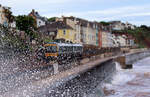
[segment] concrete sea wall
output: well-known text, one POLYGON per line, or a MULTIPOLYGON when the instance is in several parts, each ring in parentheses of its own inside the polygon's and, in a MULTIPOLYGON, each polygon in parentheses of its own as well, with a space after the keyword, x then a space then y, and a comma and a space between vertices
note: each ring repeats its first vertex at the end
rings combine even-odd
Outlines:
POLYGON ((57 73, 56 75, 45 78, 31 84, 32 85, 25 86, 17 90, 15 90, 11 92, 6 93, 3 97, 14 97, 9 95, 11 94, 14 95, 19 95, 19 97, 63 97, 103 97, 104 95, 102 87, 101 89, 101 85, 105 79, 105 81, 106 81, 111 79, 115 73, 116 71, 116 63, 115 61, 121 62, 124 64, 121 66, 126 66, 131 65, 138 60, 146 57, 150 56, 150 52, 149 50, 145 50, 145 51, 131 53, 120 56, 116 56, 103 58, 100 58, 94 61, 94 60, 91 61, 85 64, 78 66, 66 71, 57 73), (21 92, 21 91, 25 91, 26 92, 21 92))
POLYGON ((59 85, 59 86, 52 88, 50 88, 45 91, 39 95, 35 95, 39 97, 40 97, 44 95, 47 97, 96 97, 96 94, 99 97, 104 95, 102 89, 101 91, 101 87, 99 87, 102 81, 104 81, 104 79, 108 79, 107 78, 112 76, 116 70, 116 64, 112 61, 114 60, 110 60, 108 61, 103 63, 92 69, 87 71, 80 74, 76 77, 70 80, 65 83, 59 85))
MULTIPOLYGON (((60 84, 55 87, 48 88, 44 91, 38 95, 35 95, 39 97, 40 97, 44 95, 47 97, 99 97, 104 96, 104 95, 103 91, 101 87, 101 83, 105 80, 110 79, 116 71, 116 65, 115 60, 111 59, 113 60, 106 61, 102 63, 101 63, 95 67, 92 67, 94 68, 88 70, 81 73, 76 76, 73 77, 65 82, 64 82, 60 84)), ((150 56, 150 51, 148 50, 140 52, 126 54, 118 57, 119 59, 120 57, 122 62, 122 57, 125 66, 131 65, 135 62, 146 57, 150 56)))
POLYGON ((150 56, 150 50, 144 50, 146 51, 142 51, 138 52, 140 51, 136 52, 127 54, 117 57, 115 60, 120 63, 123 69, 132 69, 133 65, 132 67, 132 64, 137 61, 147 57, 150 56))

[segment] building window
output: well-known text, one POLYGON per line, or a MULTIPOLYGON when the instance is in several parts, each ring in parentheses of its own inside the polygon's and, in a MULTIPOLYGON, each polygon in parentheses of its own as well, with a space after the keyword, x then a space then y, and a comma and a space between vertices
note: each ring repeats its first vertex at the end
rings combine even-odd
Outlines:
POLYGON ((41 25, 41 21, 39 21, 39 25, 41 25))
POLYGON ((66 35, 66 30, 65 31, 64 29, 63 34, 66 35))
POLYGON ((77 40, 77 35, 75 34, 74 38, 75 36, 75 40, 77 40))

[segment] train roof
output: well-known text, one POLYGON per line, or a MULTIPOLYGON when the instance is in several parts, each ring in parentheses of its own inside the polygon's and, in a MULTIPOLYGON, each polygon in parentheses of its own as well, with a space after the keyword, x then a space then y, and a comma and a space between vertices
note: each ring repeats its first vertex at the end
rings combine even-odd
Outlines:
POLYGON ((66 43, 60 43, 54 42, 50 42, 46 44, 56 44, 60 46, 84 46, 82 44, 78 44, 66 43))
POLYGON ((57 43, 57 45, 62 46, 72 46, 72 44, 64 43, 57 43))
POLYGON ((73 44, 73 46, 84 46, 81 44, 73 44))

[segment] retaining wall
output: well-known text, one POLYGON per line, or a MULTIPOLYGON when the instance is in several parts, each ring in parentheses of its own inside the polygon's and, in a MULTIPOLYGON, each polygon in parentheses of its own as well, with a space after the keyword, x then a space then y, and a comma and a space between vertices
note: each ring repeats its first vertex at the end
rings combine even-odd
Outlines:
POLYGON ((109 77, 111 77, 111 76, 116 70, 116 66, 115 66, 116 64, 112 61, 114 60, 109 60, 111 61, 108 61, 99 65, 96 67, 92 69, 87 71, 80 74, 76 77, 70 80, 65 83, 59 85, 59 86, 52 88, 50 88, 45 91, 44 90, 42 94, 36 95, 36 97, 40 97, 46 94, 46 97, 96 97, 97 94, 98 97, 103 95, 103 91, 101 91, 101 88, 97 86, 102 86, 100 85, 103 80, 109 77), (95 90, 96 88, 97 90, 95 90), (96 93, 94 92, 96 91, 96 93))

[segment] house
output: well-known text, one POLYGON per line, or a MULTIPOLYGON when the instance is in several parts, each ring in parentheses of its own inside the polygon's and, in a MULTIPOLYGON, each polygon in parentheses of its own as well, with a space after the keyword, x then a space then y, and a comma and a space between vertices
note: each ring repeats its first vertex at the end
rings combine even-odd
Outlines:
POLYGON ((102 45, 102 30, 99 30, 98 35, 98 45, 101 49, 102 45))
POLYGON ((125 25, 127 29, 129 29, 133 30, 137 27, 127 22, 126 23, 125 25))
POLYGON ((99 46, 99 39, 100 41, 99 37, 100 33, 99 34, 101 27, 100 29, 100 24, 96 22, 93 23, 95 23, 96 33, 96 46, 99 46))
POLYGON ((43 39, 45 38, 45 39, 49 38, 49 40, 54 40, 56 38, 57 32, 57 27, 52 25, 51 23, 51 25, 49 24, 47 25, 45 25, 38 28, 39 35, 40 35, 42 40, 43 39))
MULTIPOLYGON (((97 45, 98 47, 98 38, 97 39, 96 36, 96 32, 98 35, 98 29, 97 23, 91 22, 80 18, 72 17, 74 16, 66 17, 62 16, 64 17, 58 18, 57 17, 56 21, 62 21, 66 24, 73 28, 73 31, 75 35, 74 36, 75 42, 78 43, 90 45, 97 45)), ((97 38, 98 36, 97 34, 97 38)))
POLYGON ((61 21, 65 23, 65 24, 70 26, 73 30, 74 36, 74 42, 77 43, 81 43, 81 38, 80 29, 80 25, 78 21, 77 21, 75 17, 66 17, 62 16, 61 18, 57 18, 56 21, 61 21))
POLYGON ((88 28, 87 33, 88 33, 87 36, 88 34, 87 41, 88 44, 98 46, 98 26, 96 22, 88 22, 88 25, 87 30, 88 28))
POLYGON ((107 48, 110 47, 115 47, 116 45, 115 37, 114 36, 111 32, 111 26, 109 25, 105 26, 107 25, 99 24, 99 34, 98 35, 99 47, 107 48))
POLYGON ((56 39, 65 39, 65 41, 71 42, 75 43, 74 34, 74 30, 73 32, 72 26, 71 28, 68 24, 67 26, 64 22, 56 22, 57 24, 57 31, 58 29, 56 39))
POLYGON ((123 35, 117 35, 116 38, 117 42, 119 47, 124 47, 128 45, 125 43, 127 43, 126 40, 127 36, 123 35))
POLYGON ((8 24, 8 20, 5 15, 5 10, 7 9, 11 9, 9 7, 5 7, 1 5, 0 6, 0 24, 6 26, 7 28, 8 24))
POLYGON ((14 22, 10 23, 10 27, 12 28, 16 28, 16 21, 12 21, 14 22))
POLYGON ((127 22, 125 23, 120 22, 122 21, 112 21, 110 22, 109 22, 113 31, 116 31, 121 30, 130 29, 134 30, 136 26, 131 24, 127 22))
POLYGON ((35 24, 37 28, 42 26, 46 25, 46 22, 48 20, 44 17, 40 16, 38 12, 37 12, 33 9, 32 8, 32 12, 28 15, 34 18, 32 19, 35 19, 36 23, 37 24, 35 24))
POLYGON ((135 42, 135 38, 133 36, 129 35, 128 34, 127 40, 126 38, 127 46, 135 46, 136 45, 135 42))
POLYGON ((131 35, 128 34, 124 32, 125 33, 114 33, 114 34, 116 37, 117 42, 118 40, 119 46, 135 46, 135 38, 131 35))
POLYGON ((111 33, 107 31, 103 31, 101 32, 102 34, 102 47, 107 48, 108 47, 112 47, 111 34, 111 33))
POLYGON ((44 26, 39 27, 38 30, 40 34, 41 32, 43 36, 49 37, 49 39, 54 40, 65 40, 67 42, 71 42, 75 43, 74 37, 74 33, 72 28, 68 25, 67 26, 64 22, 60 21, 55 22, 51 23, 50 23, 44 26))
POLYGON ((113 21, 109 22, 112 28, 112 30, 124 30, 126 28, 125 24, 120 21, 113 21))

